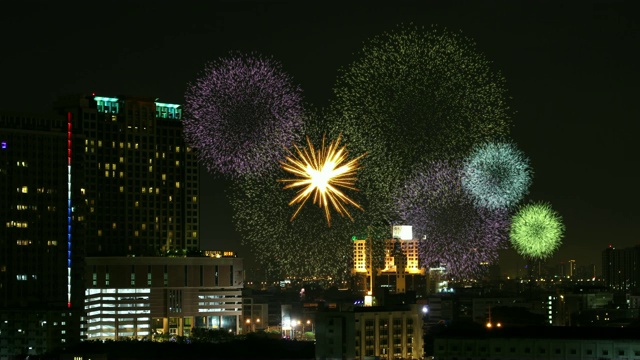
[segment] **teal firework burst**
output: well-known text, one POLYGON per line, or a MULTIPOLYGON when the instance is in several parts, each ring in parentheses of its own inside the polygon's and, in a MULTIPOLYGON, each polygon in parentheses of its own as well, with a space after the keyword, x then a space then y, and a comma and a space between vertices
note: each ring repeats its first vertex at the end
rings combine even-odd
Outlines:
POLYGON ((549 257, 560 245, 563 237, 565 228, 560 215, 555 211, 551 207, 548 203, 539 202, 526 205, 520 208, 513 218, 510 233, 510 242, 518 253, 529 258, 542 259, 549 257))
POLYGON ((465 159, 463 171, 462 184, 464 189, 474 198, 476 205, 491 209, 508 208, 518 204, 527 193, 532 179, 532 171, 530 167, 528 158, 512 143, 485 143, 475 148, 469 156, 465 159))

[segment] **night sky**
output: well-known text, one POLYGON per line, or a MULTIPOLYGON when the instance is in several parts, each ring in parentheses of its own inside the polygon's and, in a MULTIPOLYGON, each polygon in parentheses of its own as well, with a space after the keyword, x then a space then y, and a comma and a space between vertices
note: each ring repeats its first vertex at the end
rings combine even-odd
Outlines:
MULTIPOLYGON (((475 40, 478 48, 506 78, 514 114, 512 138, 530 159, 534 174, 533 185, 526 200, 548 201, 562 215, 566 228, 564 243, 548 264, 575 259, 579 265, 595 263, 599 270, 601 252, 606 246, 626 247, 638 244, 640 224, 640 195, 637 177, 638 154, 636 140, 639 134, 640 107, 639 94, 640 24, 634 2, 600 1, 476 2, 427 1, 417 2, 351 2, 347 5, 306 2, 215 2, 205 5, 186 1, 179 5, 153 1, 107 1, 81 6, 61 5, 56 2, 14 1, 13 10, 0 11, 0 90, 0 110, 47 112, 57 96, 69 93, 96 93, 103 96, 134 95, 157 97, 164 102, 182 103, 187 82, 195 80, 205 63, 237 50, 273 56, 303 89, 306 102, 319 106, 328 104, 338 70, 350 63, 365 40, 402 23, 429 26, 434 24, 458 31, 475 40)), ((236 250, 244 257, 250 254, 240 243, 225 194, 228 184, 203 171, 201 186, 201 242, 205 248, 236 250)), ((506 253, 502 262, 503 270, 512 272, 519 263, 516 255, 506 253)))

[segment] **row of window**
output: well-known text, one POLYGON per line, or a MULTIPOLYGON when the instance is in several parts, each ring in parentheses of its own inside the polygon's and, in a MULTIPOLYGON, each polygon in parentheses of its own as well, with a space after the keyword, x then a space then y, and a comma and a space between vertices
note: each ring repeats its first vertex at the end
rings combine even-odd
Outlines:
MULTIPOLYGON (((575 347, 568 350, 568 354, 573 355, 577 355, 578 351, 575 347)), ((594 355, 595 350, 591 349, 586 349, 585 352, 586 355, 594 355)), ((609 349, 601 349, 601 355, 609 356, 609 349)), ((528 354, 532 353, 532 347, 524 347, 523 351, 528 354)), ((619 356, 624 356, 626 351, 622 349, 618 349, 617 352, 619 356)), ((502 353, 502 347, 496 347, 493 349, 495 353, 502 353)), ((458 348, 455 345, 450 348, 450 352, 459 352, 458 348)), ((553 350, 555 354, 562 354, 562 348, 557 348, 553 350)), ((545 354, 547 349, 543 348, 539 348, 538 351, 539 354, 545 354)), ((487 348, 482 345, 479 349, 480 352, 486 352, 487 348)), ((509 352, 513 353, 517 352, 515 347, 510 347, 509 352)), ((640 350, 634 350, 634 356, 640 356, 640 350)), ((466 350, 468 353, 473 351, 472 347, 467 347, 466 350)), ((445 347, 441 345, 438 350, 444 351, 445 347)))

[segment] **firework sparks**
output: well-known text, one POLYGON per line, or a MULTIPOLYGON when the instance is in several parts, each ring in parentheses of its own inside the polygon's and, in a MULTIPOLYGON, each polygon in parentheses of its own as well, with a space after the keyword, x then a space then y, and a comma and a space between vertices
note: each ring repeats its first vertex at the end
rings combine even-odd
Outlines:
POLYGON ((335 97, 331 107, 338 115, 329 119, 334 121, 333 128, 341 132, 351 151, 356 153, 367 152, 358 184, 367 201, 367 212, 387 219, 393 206, 392 194, 403 185, 409 170, 417 163, 436 160, 462 160, 474 146, 509 134, 512 112, 509 108, 505 80, 501 74, 492 70, 491 63, 481 54, 473 41, 460 33, 436 27, 426 28, 409 25, 401 25, 396 29, 376 36, 368 40, 353 62, 343 69, 334 86, 335 97))
POLYGON ((527 194, 531 182, 532 172, 529 166, 529 162, 525 155, 512 144, 508 143, 486 143, 474 149, 470 156, 464 162, 462 185, 474 198, 477 205, 492 209, 513 207, 527 194))
POLYGON ((507 247, 508 213, 503 209, 489 209, 475 206, 470 196, 462 189, 460 165, 442 161, 428 163, 419 168, 412 180, 408 181, 396 199, 397 207, 400 216, 405 223, 412 225, 417 236, 425 239, 420 246, 420 258, 426 264, 437 264, 446 266, 449 276, 460 279, 477 276, 486 270, 481 263, 495 263, 498 259, 498 250, 507 247))
POLYGON ((340 215, 347 215, 352 221, 353 219, 345 205, 351 205, 362 210, 361 206, 351 199, 338 188, 344 188, 352 190, 358 190, 354 187, 356 179, 355 174, 360 168, 359 161, 365 154, 347 161, 346 146, 340 147, 340 137, 326 146, 324 136, 321 147, 317 151, 307 136, 308 148, 301 148, 294 144, 296 153, 286 157, 286 162, 281 162, 281 167, 286 171, 296 176, 298 178, 278 180, 287 184, 283 189, 301 188, 296 195, 289 203, 289 205, 300 204, 291 218, 293 220, 313 193, 313 203, 324 209, 327 222, 330 226, 330 209, 331 205, 340 215))
POLYGON ((234 178, 247 175, 263 175, 277 165, 286 156, 281 144, 289 144, 301 138, 302 120, 302 101, 301 90, 282 69, 280 63, 268 58, 252 55, 239 54, 208 63, 201 77, 189 85, 185 94, 184 117, 184 131, 187 142, 198 150, 199 161, 211 172, 234 178))
POLYGON ((531 258, 542 259, 549 257, 559 246, 564 233, 565 228, 562 222, 560 215, 552 209, 550 205, 546 203, 533 203, 524 206, 514 215, 510 232, 510 239, 513 246, 518 253, 531 258))

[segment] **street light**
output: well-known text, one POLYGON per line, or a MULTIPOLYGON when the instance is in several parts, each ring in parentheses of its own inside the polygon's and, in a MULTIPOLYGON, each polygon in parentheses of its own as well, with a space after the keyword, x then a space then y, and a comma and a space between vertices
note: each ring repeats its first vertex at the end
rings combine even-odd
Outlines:
POLYGON ((311 325, 311 331, 314 338, 315 338, 314 324, 311 320, 307 320, 306 323, 307 325, 311 325))

